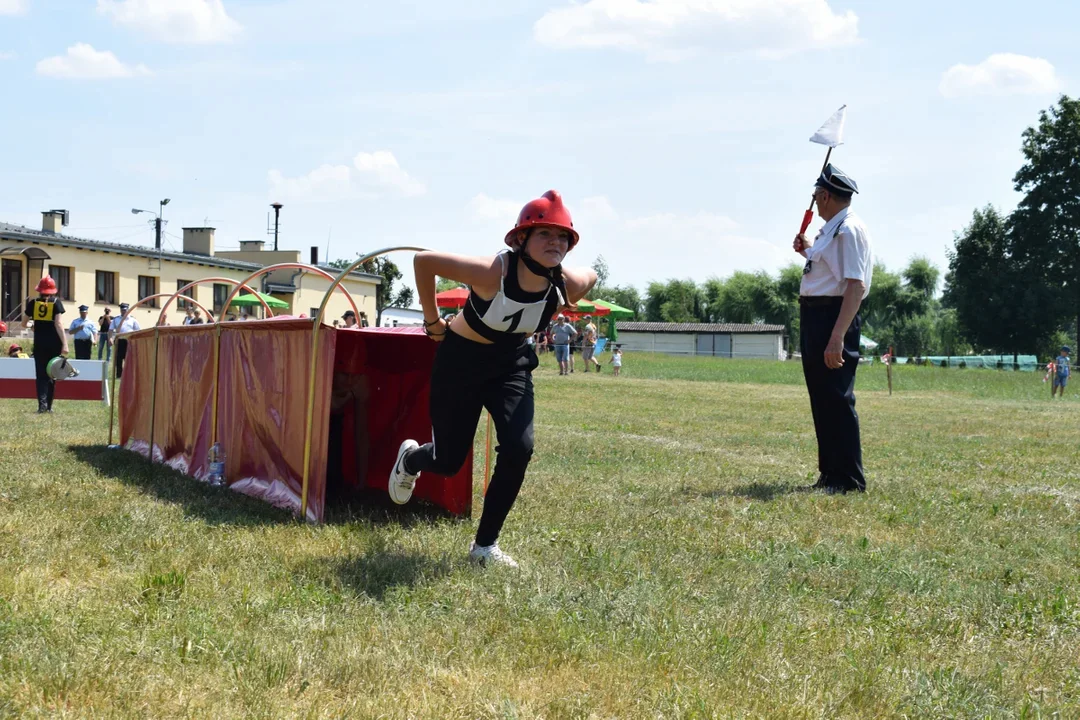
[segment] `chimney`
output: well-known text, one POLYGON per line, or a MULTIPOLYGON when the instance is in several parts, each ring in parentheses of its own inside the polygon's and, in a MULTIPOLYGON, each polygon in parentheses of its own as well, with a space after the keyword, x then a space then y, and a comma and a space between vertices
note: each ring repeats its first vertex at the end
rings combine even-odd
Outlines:
POLYGON ((318 253, 318 246, 311 246, 310 251, 310 264, 314 266, 319 266, 318 253))
POLYGON ((240 249, 244 252, 262 252, 264 245, 264 241, 260 240, 246 240, 240 242, 240 249))
POLYGON ((214 236, 215 228, 209 227, 195 227, 191 228, 183 228, 183 252, 186 254, 208 256, 213 256, 214 252, 214 236))
POLYGON ((69 213, 65 210, 51 210, 42 212, 43 217, 42 230, 44 233, 56 234, 61 232, 61 227, 69 225, 69 213))

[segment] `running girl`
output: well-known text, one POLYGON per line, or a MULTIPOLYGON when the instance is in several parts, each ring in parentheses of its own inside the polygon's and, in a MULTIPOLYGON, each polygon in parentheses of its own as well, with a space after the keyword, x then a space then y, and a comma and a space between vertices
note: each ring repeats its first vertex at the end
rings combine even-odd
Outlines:
POLYGON ((410 499, 418 476, 425 471, 447 476, 458 472, 470 452, 482 407, 489 409, 497 431, 497 459, 474 542, 468 554, 473 561, 517 567, 517 563, 499 548, 497 541, 504 522, 519 493, 534 447, 532 370, 539 364, 535 351, 525 338, 546 327, 557 310, 584 297, 597 280, 596 272, 586 268, 562 268, 563 258, 580 240, 558 191, 551 190, 523 207, 514 228, 503 238, 510 250, 483 257, 431 252, 417 253, 414 262, 416 285, 425 318, 425 333, 440 344, 432 373, 429 399, 434 440, 422 446, 412 439, 403 442, 388 483, 391 499, 402 505, 410 499), (462 311, 449 325, 439 317, 435 287, 436 276, 468 284, 471 293, 462 311))

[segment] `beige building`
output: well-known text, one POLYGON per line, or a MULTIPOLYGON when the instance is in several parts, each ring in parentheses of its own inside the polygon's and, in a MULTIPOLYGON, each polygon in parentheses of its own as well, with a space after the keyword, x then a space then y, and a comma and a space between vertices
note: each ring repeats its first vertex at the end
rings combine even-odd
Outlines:
MULTIPOLYGON (((54 278, 70 319, 78 317, 78 305, 90 305, 89 317, 96 319, 107 306, 117 315, 120 302, 133 303, 152 294, 173 293, 190 282, 215 276, 241 281, 262 267, 277 263, 301 263, 301 252, 263 250, 263 241, 242 241, 240 251, 214 251, 214 228, 183 228, 183 249, 180 253, 72 237, 62 233, 68 217, 66 210, 44 211, 41 230, 0 222, 0 317, 14 329, 28 296, 35 296, 34 289, 41 277, 48 273, 54 278)), ((288 303, 290 308, 274 314, 313 315, 331 282, 313 273, 300 270, 278 270, 253 281, 252 288, 288 303)), ((342 283, 373 326, 376 316, 376 289, 382 278, 376 275, 354 272, 342 283)), ((188 294, 219 317, 233 284, 224 282, 202 284, 188 294)), ((139 307, 134 313, 141 326, 148 327, 156 321, 164 302, 164 298, 139 307)), ((328 305, 324 321, 330 324, 350 307, 343 293, 337 290, 328 305)), ((167 311, 166 322, 174 326, 182 322, 185 311, 178 301, 167 311)), ((340 271, 319 264, 315 247, 307 260, 336 277, 340 271)))

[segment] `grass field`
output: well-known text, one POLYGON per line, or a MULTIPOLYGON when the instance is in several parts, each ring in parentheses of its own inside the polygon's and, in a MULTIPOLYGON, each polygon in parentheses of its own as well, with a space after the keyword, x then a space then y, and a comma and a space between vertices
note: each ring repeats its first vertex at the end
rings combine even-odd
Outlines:
POLYGON ((859 401, 870 493, 856 498, 794 493, 816 476, 813 427, 798 364, 627 356, 623 377, 554 374, 549 358, 537 375, 539 450, 500 543, 523 564, 520 571, 474 569, 464 556, 476 524, 375 507, 312 528, 233 492, 217 491, 127 453, 103 448, 107 414, 96 404, 58 403, 55 416, 37 416, 32 401, 0 403, 0 717, 713 718, 1080 717, 1080 401, 1052 402, 1040 374, 897 367, 895 395, 888 397, 881 366, 860 370, 859 401))

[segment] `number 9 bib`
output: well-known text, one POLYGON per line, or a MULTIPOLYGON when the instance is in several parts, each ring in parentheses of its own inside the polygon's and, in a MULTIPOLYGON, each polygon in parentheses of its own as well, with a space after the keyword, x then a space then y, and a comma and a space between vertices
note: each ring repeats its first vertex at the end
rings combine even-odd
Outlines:
POLYGON ((55 303, 40 301, 34 301, 34 321, 52 321, 54 316, 55 303))

